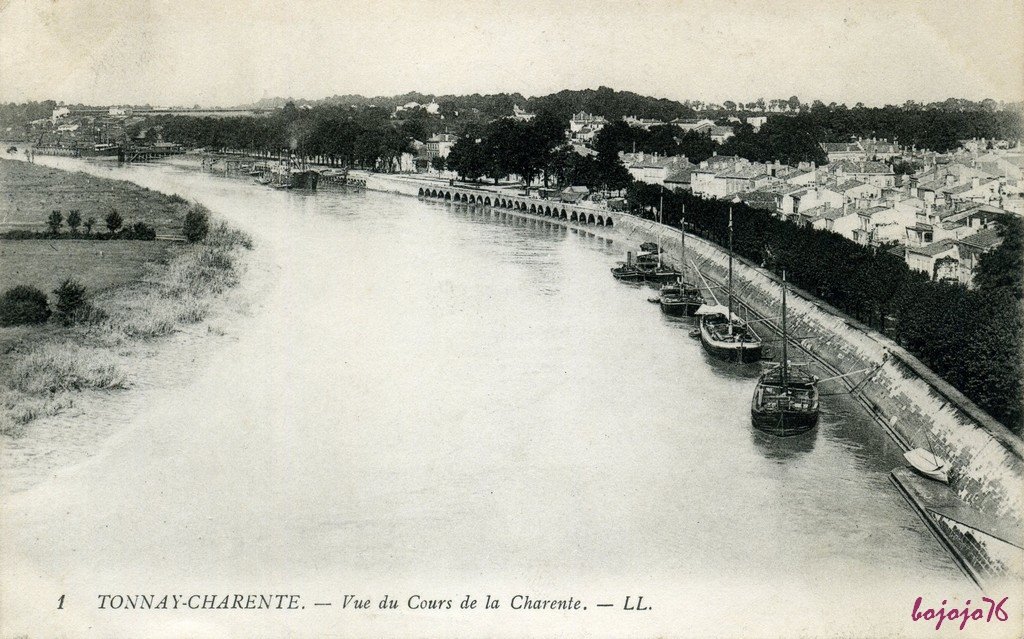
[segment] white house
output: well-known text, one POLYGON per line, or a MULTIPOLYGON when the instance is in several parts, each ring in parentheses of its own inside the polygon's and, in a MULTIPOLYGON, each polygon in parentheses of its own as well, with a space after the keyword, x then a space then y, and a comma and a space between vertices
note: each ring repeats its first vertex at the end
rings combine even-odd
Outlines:
POLYGON ((761 128, 768 120, 767 116, 751 116, 746 118, 746 123, 751 125, 755 133, 759 131, 761 128))
POLYGON ((425 142, 424 153, 429 160, 435 157, 447 158, 452 148, 458 139, 455 135, 447 133, 440 133, 432 136, 425 142))

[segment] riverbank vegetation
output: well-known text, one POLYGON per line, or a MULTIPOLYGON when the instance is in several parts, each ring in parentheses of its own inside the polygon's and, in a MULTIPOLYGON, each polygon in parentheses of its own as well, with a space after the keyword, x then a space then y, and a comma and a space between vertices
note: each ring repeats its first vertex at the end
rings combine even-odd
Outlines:
MULTIPOLYGON (((147 341, 177 332, 208 317, 220 297, 238 284, 245 267, 244 255, 252 246, 251 238, 221 222, 213 222, 203 207, 165 198, 179 212, 178 228, 181 232, 188 216, 192 229, 189 243, 113 241, 0 241, 0 280, 12 287, 0 296, 0 314, 8 325, 0 327, 0 435, 16 436, 36 418, 57 413, 73 405, 78 393, 89 390, 123 390, 132 386, 132 360, 147 341)), ((115 200, 138 188, 128 183, 88 178, 102 183, 115 200)))
POLYGON ((627 191, 627 200, 633 213, 653 220, 656 208, 664 201, 663 223, 679 228, 681 208, 685 206, 687 230, 722 246, 728 246, 728 210, 733 209, 735 253, 780 275, 784 269, 791 283, 899 342, 932 370, 1017 434, 1021 434, 1024 417, 1024 369, 1020 355, 1024 350, 1024 315, 1021 255, 1024 250, 1024 226, 1019 218, 1010 217, 1005 220, 1003 244, 980 259, 974 288, 929 280, 925 275, 909 269, 904 259, 885 249, 859 245, 835 233, 796 225, 749 206, 663 190, 656 186, 636 182, 627 191))

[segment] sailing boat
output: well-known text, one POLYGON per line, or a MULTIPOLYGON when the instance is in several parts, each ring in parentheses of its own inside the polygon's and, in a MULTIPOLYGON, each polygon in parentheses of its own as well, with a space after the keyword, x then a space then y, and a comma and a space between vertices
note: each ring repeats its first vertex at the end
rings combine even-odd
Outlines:
POLYGON ((783 272, 782 295, 782 353, 781 362, 762 373, 756 386, 751 406, 752 422, 755 428, 779 436, 788 436, 803 433, 817 425, 819 418, 819 396, 817 386, 818 379, 806 371, 790 364, 787 350, 786 297, 787 289, 785 272, 783 272))
POLYGON ((682 209, 681 220, 681 271, 676 282, 662 287, 659 301, 661 309, 665 314, 673 316, 693 316, 696 311, 703 303, 703 298, 698 288, 693 284, 684 280, 686 254, 685 243, 685 204, 682 209))
MULTIPOLYGON (((644 279, 649 282, 670 282, 676 279, 679 274, 672 268, 663 262, 662 257, 662 253, 660 245, 657 250, 657 261, 655 265, 644 272, 644 279)), ((659 226, 662 222, 663 216, 663 194, 659 204, 658 220, 659 226)), ((659 236, 659 245, 661 240, 659 236)))
POLYGON ((728 295, 728 307, 717 304, 713 305, 702 305, 694 314, 700 317, 699 332, 701 341, 705 349, 712 355, 720 359, 744 363, 758 362, 762 357, 762 341, 750 327, 733 312, 733 235, 732 212, 731 206, 729 210, 728 295))

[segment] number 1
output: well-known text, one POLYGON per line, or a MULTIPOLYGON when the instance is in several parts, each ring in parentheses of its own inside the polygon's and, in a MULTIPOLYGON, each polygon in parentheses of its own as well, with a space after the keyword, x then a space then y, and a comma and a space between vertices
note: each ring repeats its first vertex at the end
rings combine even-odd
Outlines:
POLYGON ((58 610, 63 609, 63 605, 65 598, 65 596, 66 595, 62 594, 59 599, 58 606, 58 610))

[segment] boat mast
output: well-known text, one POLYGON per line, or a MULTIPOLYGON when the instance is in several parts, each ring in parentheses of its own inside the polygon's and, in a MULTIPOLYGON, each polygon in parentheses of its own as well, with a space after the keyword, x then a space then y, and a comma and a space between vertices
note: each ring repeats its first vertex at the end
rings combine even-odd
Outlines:
POLYGON ((782 363, 781 377, 783 392, 786 393, 788 385, 788 364, 787 341, 786 310, 786 296, 787 292, 786 279, 786 271, 783 269, 782 280, 782 363))
POLYGON ((681 257, 679 279, 680 287, 680 296, 682 293, 682 287, 684 279, 683 274, 686 267, 685 235, 685 206, 684 202, 681 206, 681 216, 680 220, 681 230, 681 257))
POLYGON ((661 243, 662 239, 660 230, 660 226, 663 222, 663 188, 661 197, 660 195, 659 206, 658 218, 659 228, 659 241, 657 249, 658 255, 658 265, 659 271, 662 266, 662 250, 661 243))
POLYGON ((728 226, 729 240, 728 265, 728 328, 730 337, 733 333, 733 232, 732 209, 730 205, 729 210, 728 226))

